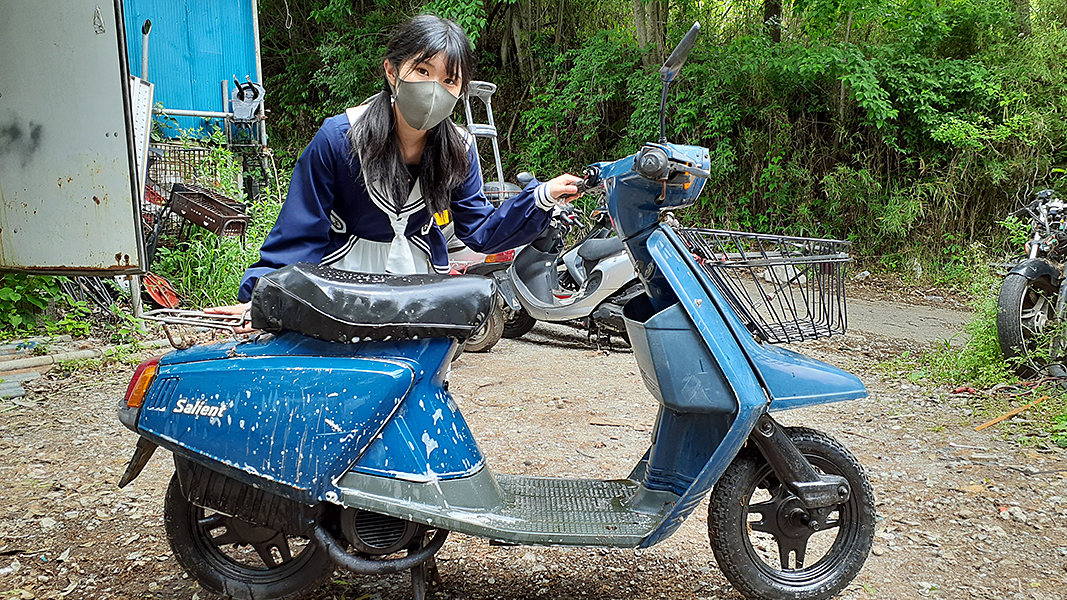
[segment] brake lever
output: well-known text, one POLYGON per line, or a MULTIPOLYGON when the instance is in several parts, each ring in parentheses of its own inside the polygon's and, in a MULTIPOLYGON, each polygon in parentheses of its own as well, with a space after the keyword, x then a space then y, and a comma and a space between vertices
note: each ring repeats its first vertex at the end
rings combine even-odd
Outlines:
POLYGON ((695 166, 684 165, 672 168, 676 172, 681 172, 705 179, 710 180, 711 176, 710 172, 695 166))

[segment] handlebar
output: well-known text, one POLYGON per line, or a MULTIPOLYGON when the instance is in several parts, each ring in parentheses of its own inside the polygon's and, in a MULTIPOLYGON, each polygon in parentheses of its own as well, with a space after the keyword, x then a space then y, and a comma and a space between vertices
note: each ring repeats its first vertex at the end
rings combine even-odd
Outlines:
POLYGON ((591 188, 599 187, 599 170, 593 167, 587 167, 583 173, 583 178, 578 182, 574 184, 578 189, 577 194, 569 194, 561 196, 561 199, 566 200, 579 196, 587 191, 591 188))

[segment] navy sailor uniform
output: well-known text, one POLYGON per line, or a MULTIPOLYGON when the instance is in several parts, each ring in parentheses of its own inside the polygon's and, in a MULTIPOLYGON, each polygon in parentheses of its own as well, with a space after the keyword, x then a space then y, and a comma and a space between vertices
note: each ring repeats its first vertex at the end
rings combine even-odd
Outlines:
MULTIPOLYGON (((247 302, 258 278, 278 268, 299 262, 345 265, 344 257, 364 240, 388 247, 390 265, 398 261, 394 230, 402 228, 412 250, 421 250, 425 267, 439 273, 450 272, 446 240, 418 191, 420 182, 414 181, 412 196, 398 209, 395 202, 383 202, 380 194, 369 192, 360 170, 360 158, 352 156, 347 135, 353 114, 342 114, 326 119, 295 165, 288 193, 276 223, 261 247, 260 260, 245 270, 238 296, 239 302, 247 302)), ((555 202, 548 193, 547 184, 533 180, 524 190, 495 209, 484 196, 481 169, 473 139, 465 130, 461 130, 468 143, 470 166, 466 179, 453 191, 450 210, 457 237, 472 250, 485 253, 499 252, 531 242, 547 225, 555 202)), ((406 260, 411 261, 405 248, 400 248, 406 260)))

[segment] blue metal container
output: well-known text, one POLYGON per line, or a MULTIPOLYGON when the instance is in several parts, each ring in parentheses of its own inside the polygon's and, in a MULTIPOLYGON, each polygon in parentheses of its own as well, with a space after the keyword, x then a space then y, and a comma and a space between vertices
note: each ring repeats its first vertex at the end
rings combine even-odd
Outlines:
MULTIPOLYGON (((243 84, 247 78, 262 84, 257 20, 255 0, 125 0, 124 6, 130 74, 142 76, 142 27, 146 19, 152 23, 149 39, 149 81, 155 84, 155 101, 168 109, 190 110, 210 112, 229 112, 228 102, 224 102, 222 81, 228 82, 227 89, 232 89, 235 75, 243 84)), ((182 128, 211 130, 204 118, 181 117, 177 120, 182 128)), ((176 131, 167 131, 168 135, 177 135, 176 131)))

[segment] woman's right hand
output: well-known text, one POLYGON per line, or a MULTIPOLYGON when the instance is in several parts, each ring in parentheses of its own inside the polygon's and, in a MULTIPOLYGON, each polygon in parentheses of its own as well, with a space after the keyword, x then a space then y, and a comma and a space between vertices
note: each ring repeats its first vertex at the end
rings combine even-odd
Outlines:
POLYGON ((211 314, 232 315, 244 316, 241 325, 234 327, 234 332, 238 334, 249 333, 255 330, 251 327, 250 310, 251 302, 232 305, 205 308, 203 312, 211 314))
POLYGON ((583 181, 583 178, 568 173, 564 173, 546 182, 548 186, 548 192, 552 199, 558 201, 562 199, 572 201, 581 195, 580 191, 577 184, 583 181))

